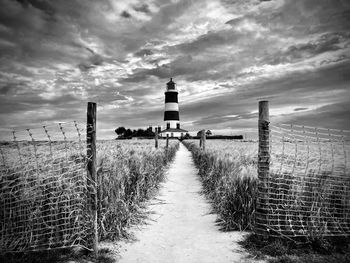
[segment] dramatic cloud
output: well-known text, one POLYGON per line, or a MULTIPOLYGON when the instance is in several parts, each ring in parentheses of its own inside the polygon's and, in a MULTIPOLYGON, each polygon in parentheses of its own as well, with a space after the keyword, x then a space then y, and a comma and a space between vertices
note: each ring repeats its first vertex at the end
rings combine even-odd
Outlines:
POLYGON ((140 1, 104 0, 98 1, 0 0, 0 110, 1 132, 15 128, 40 127, 44 124, 76 120, 84 124, 86 103, 92 101, 98 102, 98 123, 101 137, 114 138, 114 128, 122 125, 135 128, 162 124, 165 84, 171 76, 178 84, 180 103, 180 114, 183 127, 189 130, 197 131, 202 128, 247 133, 256 130, 257 104, 260 99, 270 99, 272 119, 273 123, 288 122, 350 130, 349 116, 350 94, 350 3, 346 0, 255 0, 241 1, 219 0, 158 0, 140 1))

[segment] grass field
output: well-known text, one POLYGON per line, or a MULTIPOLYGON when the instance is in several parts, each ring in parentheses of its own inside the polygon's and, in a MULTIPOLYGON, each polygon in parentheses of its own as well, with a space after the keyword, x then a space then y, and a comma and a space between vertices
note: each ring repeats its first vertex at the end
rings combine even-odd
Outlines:
MULTIPOLYGON (((262 240, 259 236, 253 235, 241 244, 256 257, 266 259, 270 262, 348 262, 350 255, 349 238, 339 236, 327 238, 322 236, 330 230, 341 235, 347 232, 350 225, 349 216, 349 182, 348 171, 344 165, 344 148, 341 144, 341 149, 322 143, 321 153, 318 145, 308 145, 304 142, 300 142, 296 147, 294 143, 287 142, 284 146, 280 143, 272 146, 272 158, 269 191, 269 207, 271 214, 270 221, 272 227, 276 223, 276 228, 283 234, 276 238, 276 233, 270 233, 272 237, 267 240, 262 240), (293 240, 284 238, 283 233, 294 233, 307 238, 293 240), (295 232, 291 231, 293 225, 295 232)), ((258 143, 227 140, 206 140, 206 151, 200 150, 198 140, 187 140, 183 143, 191 151, 201 179, 206 196, 212 200, 214 209, 217 213, 223 230, 254 230, 256 226, 256 213, 258 189, 257 169, 258 153, 258 143)))
POLYGON ((257 184, 257 143, 251 142, 238 142, 230 140, 208 140, 206 143, 206 152, 201 151, 198 146, 198 141, 190 141, 184 141, 185 146, 192 152, 195 163, 199 169, 199 174, 203 184, 205 193, 213 202, 215 211, 219 214, 223 229, 229 230, 234 229, 243 230, 248 229, 252 229, 254 221, 254 217, 256 206, 257 184))
MULTIPOLYGON (((18 146, 11 143, 2 146, 0 207, 0 218, 6 219, 0 227, 1 238, 0 243, 2 251, 37 250, 80 245, 91 248, 92 229, 90 197, 91 193, 86 172, 86 164, 85 149, 81 144, 70 142, 57 142, 50 145, 46 142, 36 143, 35 148, 29 143, 21 142, 18 146)), ((168 150, 165 149, 165 141, 160 140, 158 150, 154 146, 154 140, 139 140, 117 141, 97 141, 97 158, 98 230, 100 240, 109 239, 113 240, 128 236, 127 228, 140 219, 139 209, 143 202, 152 196, 159 184, 163 179, 165 169, 168 163, 174 156, 178 147, 178 141, 171 141, 168 150)))
MULTIPOLYGON (((44 142, 37 143, 35 148, 29 143, 21 142, 17 145, 11 144, 2 145, 1 184, 0 218, 10 218, 0 229, 3 238, 0 243, 5 248, 10 245, 17 250, 29 248, 42 249, 80 245, 91 247, 92 232, 91 205, 88 201, 91 193, 87 181, 85 148, 81 144, 68 142, 54 142, 51 146, 44 142)), ((348 181, 335 180, 331 175, 336 174, 346 175, 346 166, 339 170, 337 165, 345 160, 340 158, 342 151, 322 144, 322 156, 318 147, 299 142, 297 149, 292 142, 286 142, 285 145, 273 144, 270 195, 277 200, 270 203, 271 212, 278 212, 279 220, 278 225, 288 227, 293 222, 295 229, 302 234, 310 234, 300 222, 312 222, 318 227, 318 222, 322 227, 326 221, 326 227, 337 226, 322 218, 336 213, 337 225, 343 216, 349 214, 348 205, 349 199, 345 194, 348 181), (287 218, 289 211, 300 213, 287 218), (331 153, 334 158, 327 158, 331 153), (319 170, 325 170, 320 175, 319 170)), ((140 212, 145 203, 153 194, 164 177, 164 172, 169 162, 175 155, 179 142, 171 140, 169 150, 165 151, 165 140, 159 140, 159 148, 155 149, 153 140, 129 140, 125 141, 97 141, 97 157, 98 231, 100 240, 115 240, 129 237, 128 227, 142 221, 145 215, 140 212)), ((256 227, 258 142, 250 142, 226 140, 207 140, 205 152, 199 149, 197 140, 184 140, 184 144, 191 151, 200 176, 205 194, 212 202, 214 210, 219 216, 219 222, 223 230, 252 230, 256 227)), ((269 240, 262 244, 252 238, 243 245, 258 256, 263 254, 274 255, 273 262, 305 262, 303 261, 287 261, 298 253, 298 248, 284 241, 269 240), (294 254, 290 257, 278 254, 280 250, 294 254)), ((319 236, 328 229, 323 227, 308 236, 308 245, 311 250, 338 251, 338 246, 319 236)), ((341 249, 348 258, 348 246, 342 246, 341 249)), ((334 258, 345 259, 341 254, 334 258)), ((316 251, 316 257, 323 259, 316 251)), ((341 239, 334 239, 336 243, 341 239)))
POLYGON ((154 140, 139 140, 141 141, 117 142, 105 142, 98 145, 98 170, 99 186, 98 191, 100 203, 99 206, 100 237, 103 239, 113 239, 127 236, 126 228, 138 220, 138 213, 139 207, 145 200, 149 199, 157 188, 159 184, 164 178, 165 169, 168 163, 173 159, 178 148, 178 141, 170 141, 169 149, 166 152, 164 140, 159 140, 159 148, 155 149, 154 144, 154 140))

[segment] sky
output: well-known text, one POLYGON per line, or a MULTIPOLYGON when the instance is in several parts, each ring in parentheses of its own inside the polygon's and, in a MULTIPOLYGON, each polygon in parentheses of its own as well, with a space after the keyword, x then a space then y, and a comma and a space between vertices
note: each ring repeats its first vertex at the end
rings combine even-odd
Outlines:
POLYGON ((84 124, 86 120, 86 105, 89 100, 97 103, 98 137, 103 138, 115 138, 114 129, 120 126, 134 128, 163 125, 164 93, 169 78, 173 77, 179 91, 179 102, 181 127, 190 131, 209 129, 219 132, 230 131, 236 134, 256 131, 258 100, 270 100, 271 124, 286 123, 350 130, 350 1, 346 0, 168 0, 131 1, 113 0, 54 0, 0 0, 0 130, 4 132, 13 129, 33 128, 60 122, 77 121, 84 124))

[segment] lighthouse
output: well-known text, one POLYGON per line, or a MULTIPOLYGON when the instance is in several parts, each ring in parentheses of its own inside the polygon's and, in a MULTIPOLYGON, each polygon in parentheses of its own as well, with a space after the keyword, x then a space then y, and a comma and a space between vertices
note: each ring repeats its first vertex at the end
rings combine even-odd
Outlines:
POLYGON ((181 129, 180 126, 179 105, 178 102, 178 91, 176 88, 176 84, 171 78, 169 82, 166 85, 165 98, 165 102, 164 119, 165 129, 161 132, 163 136, 168 134, 171 137, 182 137, 187 131, 188 130, 181 129))

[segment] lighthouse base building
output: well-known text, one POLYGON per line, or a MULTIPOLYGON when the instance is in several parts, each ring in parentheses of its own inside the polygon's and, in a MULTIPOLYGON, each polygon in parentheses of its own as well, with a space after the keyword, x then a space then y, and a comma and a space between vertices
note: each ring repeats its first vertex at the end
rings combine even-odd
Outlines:
POLYGON ((171 138, 180 138, 185 136, 185 134, 189 131, 182 129, 177 129, 169 128, 171 129, 166 129, 161 131, 161 137, 164 137, 169 136, 171 138))
POLYGON ((165 136, 180 138, 184 136, 188 131, 183 129, 181 129, 180 124, 179 109, 178 102, 178 89, 177 91, 175 84, 176 84, 171 78, 170 81, 167 83, 167 87, 165 93, 165 102, 164 121, 164 125, 165 129, 160 132, 162 137, 167 137, 165 136))

